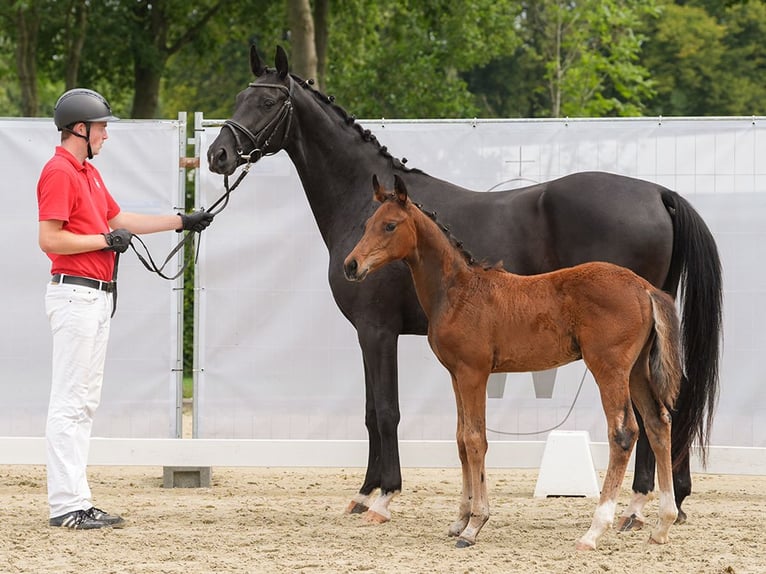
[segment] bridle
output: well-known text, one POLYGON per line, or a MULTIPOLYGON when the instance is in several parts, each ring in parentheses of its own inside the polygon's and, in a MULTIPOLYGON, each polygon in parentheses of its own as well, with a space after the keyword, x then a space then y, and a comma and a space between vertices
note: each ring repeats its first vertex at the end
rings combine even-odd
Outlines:
POLYGON ((245 126, 233 120, 226 120, 222 126, 231 131, 236 143, 236 154, 248 165, 256 162, 264 156, 273 155, 276 151, 267 152, 273 136, 284 126, 282 133, 282 144, 286 139, 290 130, 292 122, 293 106, 291 101, 293 84, 292 78, 288 75, 289 87, 280 84, 262 83, 249 83, 249 88, 275 88, 284 92, 287 96, 277 114, 256 134, 245 126), (240 135, 245 136, 253 148, 248 153, 244 153, 244 147, 240 139, 240 135))

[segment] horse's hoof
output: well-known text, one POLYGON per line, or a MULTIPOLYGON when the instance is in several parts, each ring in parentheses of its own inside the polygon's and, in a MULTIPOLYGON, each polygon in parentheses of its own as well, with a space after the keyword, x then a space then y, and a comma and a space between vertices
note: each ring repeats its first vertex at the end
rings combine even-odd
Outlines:
POLYGON ((390 518, 371 510, 367 510, 363 516, 363 520, 368 523, 373 524, 382 524, 390 521, 390 518))
POLYGON ((678 514, 674 524, 678 525, 685 524, 687 520, 687 516, 685 512, 680 508, 678 508, 678 514))
POLYGON ((466 548, 474 545, 475 543, 463 538, 458 538, 457 542, 456 543, 456 548, 466 548))
POLYGON ((467 524, 466 522, 459 521, 454 523, 449 527, 448 532, 449 537, 458 537, 462 533, 465 528, 467 524))
POLYGON ((596 545, 589 542, 584 542, 580 539, 576 544, 576 550, 579 551, 592 551, 596 549, 596 545))
POLYGON ((617 531, 620 532, 637 531, 642 529, 644 525, 644 521, 642 520, 634 513, 629 516, 621 518, 619 523, 617 527, 617 531))
POLYGON ((346 510, 346 514, 362 514, 368 511, 368 507, 366 505, 353 501, 351 501, 348 506, 346 510))

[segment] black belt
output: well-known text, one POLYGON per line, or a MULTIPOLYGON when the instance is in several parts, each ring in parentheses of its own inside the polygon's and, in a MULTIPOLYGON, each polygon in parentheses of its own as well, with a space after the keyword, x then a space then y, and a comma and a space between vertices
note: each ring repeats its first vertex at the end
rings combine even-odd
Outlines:
POLYGON ((116 282, 112 282, 102 281, 84 277, 60 274, 54 274, 51 279, 51 284, 72 284, 82 286, 107 292, 116 292, 116 282))

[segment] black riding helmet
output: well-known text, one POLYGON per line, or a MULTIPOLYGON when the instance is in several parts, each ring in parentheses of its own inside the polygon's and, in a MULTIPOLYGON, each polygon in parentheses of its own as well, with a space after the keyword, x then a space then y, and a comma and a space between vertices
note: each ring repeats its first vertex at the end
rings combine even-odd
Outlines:
POLYGON ((75 88, 64 93, 57 101, 54 110, 54 121, 59 131, 67 131, 88 141, 88 159, 93 158, 89 140, 91 122, 99 122, 116 121, 120 119, 112 115, 112 110, 105 98, 95 91, 83 88, 75 88), (76 133, 71 129, 73 125, 83 121, 86 125, 86 137, 76 133))

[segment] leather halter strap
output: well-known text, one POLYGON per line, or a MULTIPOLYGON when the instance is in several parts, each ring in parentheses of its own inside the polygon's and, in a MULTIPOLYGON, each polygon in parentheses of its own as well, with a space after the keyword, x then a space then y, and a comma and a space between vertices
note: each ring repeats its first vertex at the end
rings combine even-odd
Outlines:
POLYGON ((276 151, 267 151, 274 135, 284 126, 282 133, 282 142, 285 141, 290 131, 292 122, 293 106, 291 101, 293 81, 289 75, 289 88, 280 84, 250 82, 249 87, 254 88, 274 88, 285 92, 287 97, 277 113, 259 132, 253 133, 249 128, 234 120, 226 120, 222 126, 231 130, 235 140, 237 155, 245 162, 249 164, 257 161, 262 157, 276 153, 276 151), (240 135, 245 137, 249 141, 251 148, 246 154, 240 135))

